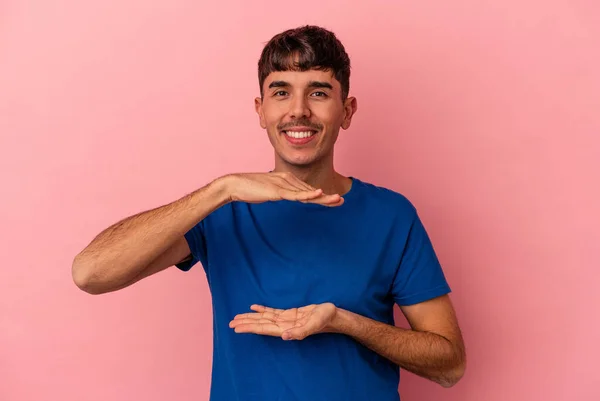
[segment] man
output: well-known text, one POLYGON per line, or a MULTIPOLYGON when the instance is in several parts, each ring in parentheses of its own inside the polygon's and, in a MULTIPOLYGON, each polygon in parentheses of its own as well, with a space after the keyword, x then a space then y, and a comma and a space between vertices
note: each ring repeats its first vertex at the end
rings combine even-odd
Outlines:
POLYGON ((258 66, 261 97, 254 100, 261 127, 266 130, 276 156, 272 172, 227 175, 172 203, 128 218, 104 230, 73 261, 73 278, 78 287, 93 294, 115 291, 174 265, 186 272, 199 261, 205 270, 213 299, 214 327, 214 350, 211 401, 320 400, 398 400, 399 366, 449 388, 462 377, 465 367, 465 350, 449 294, 450 289, 426 232, 412 204, 403 195, 335 172, 333 160, 334 147, 340 128, 348 129, 358 106, 355 97, 349 97, 350 62, 344 48, 334 34, 320 27, 307 26, 277 34, 264 48, 258 66), (411 326, 411 331, 394 327, 393 305, 398 304, 411 326))

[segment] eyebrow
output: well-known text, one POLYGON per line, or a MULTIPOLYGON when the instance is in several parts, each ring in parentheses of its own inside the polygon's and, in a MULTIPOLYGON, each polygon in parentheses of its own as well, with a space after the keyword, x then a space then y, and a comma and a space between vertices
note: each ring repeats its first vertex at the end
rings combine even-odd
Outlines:
MULTIPOLYGON (((333 86, 330 83, 322 81, 310 81, 308 85, 309 88, 325 88, 333 90, 333 86)), ((279 80, 281 81, 274 81, 270 83, 269 87, 270 88, 290 87, 291 86, 288 82, 279 80)))

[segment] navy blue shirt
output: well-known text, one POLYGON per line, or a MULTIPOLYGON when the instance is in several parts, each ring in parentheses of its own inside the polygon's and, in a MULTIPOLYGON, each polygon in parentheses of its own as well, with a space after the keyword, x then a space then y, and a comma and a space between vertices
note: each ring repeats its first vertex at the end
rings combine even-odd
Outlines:
POLYGON ((413 205, 399 193, 352 178, 353 182, 342 206, 333 208, 290 201, 281 201, 256 204, 233 202, 219 208, 185 234, 194 259, 177 265, 185 272, 200 261, 207 276, 213 302, 213 364, 210 401, 352 401, 357 400, 398 401, 399 367, 346 335, 330 333, 317 334, 298 341, 285 341, 278 337, 235 333, 228 324, 237 314, 251 312, 250 305, 257 304, 284 309, 329 302, 339 307, 387 324, 394 324, 393 304, 410 305, 449 293, 450 289, 429 238, 413 205))

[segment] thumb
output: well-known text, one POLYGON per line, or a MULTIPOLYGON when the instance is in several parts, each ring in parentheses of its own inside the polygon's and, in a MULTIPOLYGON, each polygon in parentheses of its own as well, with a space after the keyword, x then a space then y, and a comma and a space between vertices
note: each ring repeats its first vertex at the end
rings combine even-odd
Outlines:
POLYGON ((306 327, 296 327, 298 328, 293 328, 286 331, 282 333, 282 339, 287 341, 288 340, 301 340, 308 336, 308 331, 307 333, 306 327))
POLYGON ((314 320, 306 319, 301 319, 294 328, 289 329, 282 333, 282 340, 302 340, 310 335, 315 333, 317 328, 316 322, 314 320))

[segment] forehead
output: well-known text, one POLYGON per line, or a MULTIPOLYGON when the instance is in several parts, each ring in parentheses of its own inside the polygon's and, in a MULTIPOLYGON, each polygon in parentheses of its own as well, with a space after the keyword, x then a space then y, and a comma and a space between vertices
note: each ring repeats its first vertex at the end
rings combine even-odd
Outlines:
POLYGON ((311 69, 306 71, 274 71, 267 76, 264 82, 264 87, 268 88, 271 83, 275 81, 282 81, 286 82, 293 87, 308 87, 312 81, 326 82, 332 85, 335 91, 340 89, 340 84, 334 76, 332 71, 311 69))

